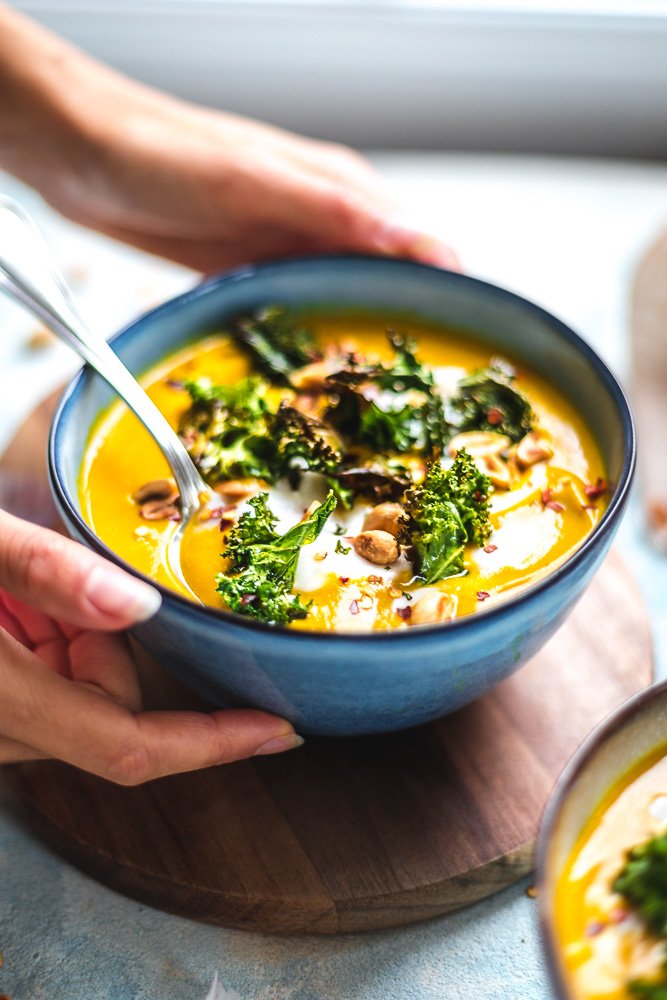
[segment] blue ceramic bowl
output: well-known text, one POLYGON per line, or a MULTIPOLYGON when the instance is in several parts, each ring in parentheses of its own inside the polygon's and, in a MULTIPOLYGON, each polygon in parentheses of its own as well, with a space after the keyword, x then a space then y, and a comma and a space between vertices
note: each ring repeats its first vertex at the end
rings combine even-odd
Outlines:
MULTIPOLYGON (((113 338, 114 348, 129 368, 138 374, 188 342, 225 325, 233 316, 276 302, 294 306, 389 312, 470 331, 494 353, 503 351, 541 373, 573 402, 597 438, 615 491, 600 523, 577 551, 552 574, 503 604, 443 625, 357 635, 308 633, 270 626, 193 603, 164 589, 162 608, 152 620, 132 630, 138 641, 178 678, 218 705, 256 706, 289 718, 300 732, 332 735, 367 734, 401 729, 429 721, 470 702, 526 662, 556 630, 583 591, 608 550, 626 502, 635 462, 635 438, 629 406, 617 381, 590 347, 559 320, 522 298, 474 278, 402 260, 357 256, 333 256, 285 261, 244 268, 210 280, 141 317, 113 338)), ((99 377, 85 368, 67 388, 53 420, 49 445, 49 474, 56 501, 69 532, 88 546, 136 574, 99 540, 82 518, 76 482, 91 426, 115 396, 99 377)))

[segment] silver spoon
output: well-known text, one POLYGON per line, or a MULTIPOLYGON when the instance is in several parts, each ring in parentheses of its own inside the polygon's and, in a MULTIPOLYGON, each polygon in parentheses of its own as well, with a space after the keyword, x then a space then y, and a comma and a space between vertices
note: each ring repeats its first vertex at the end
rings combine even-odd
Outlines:
POLYGON ((79 313, 73 297, 40 232, 24 209, 8 196, 0 195, 0 289, 35 315, 61 339, 76 351, 109 385, 135 414, 155 440, 170 466, 180 495, 181 517, 168 543, 167 557, 171 571, 182 585, 192 592, 183 575, 180 558, 180 546, 185 528, 204 503, 211 507, 222 505, 222 500, 204 482, 181 441, 166 419, 104 339, 90 331, 79 313), (6 250, 11 244, 11 229, 20 236, 21 245, 31 252, 27 269, 17 264, 15 250, 11 260, 6 250))

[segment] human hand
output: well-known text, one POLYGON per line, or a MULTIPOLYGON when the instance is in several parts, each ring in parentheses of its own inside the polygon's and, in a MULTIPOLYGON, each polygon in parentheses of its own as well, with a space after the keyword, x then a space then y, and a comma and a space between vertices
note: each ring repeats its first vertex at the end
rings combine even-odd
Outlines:
POLYGON ((0 94, 0 163, 37 188, 54 206, 77 221, 142 248, 205 272, 281 256, 331 251, 355 251, 402 256, 457 269, 456 254, 436 238, 400 222, 400 211, 383 190, 381 178, 365 158, 345 147, 312 140, 241 117, 188 104, 133 81, 100 64, 0 2, 0 94))
POLYGON ((208 714, 188 711, 142 712, 140 691, 128 640, 116 631, 152 616, 161 603, 157 591, 74 542, 0 512, 0 763, 54 757, 123 785, 133 785, 165 775, 233 761, 259 753, 281 752, 302 743, 289 723, 263 712, 250 710, 215 711, 208 714))

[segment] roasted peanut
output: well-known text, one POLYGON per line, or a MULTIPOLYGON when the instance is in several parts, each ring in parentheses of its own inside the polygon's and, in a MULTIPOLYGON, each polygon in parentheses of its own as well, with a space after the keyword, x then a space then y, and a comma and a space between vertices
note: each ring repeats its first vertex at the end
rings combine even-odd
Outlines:
POLYGON ((221 496, 225 502, 231 505, 238 503, 259 492, 261 488, 259 482, 255 479, 235 479, 219 482, 214 488, 217 493, 221 496))
POLYGON ((147 482, 134 493, 132 498, 134 502, 140 505, 145 504, 149 501, 160 501, 164 503, 173 503, 178 497, 178 490, 174 479, 169 478, 147 482))
POLYGON ((177 519, 180 518, 180 513, 177 507, 172 503, 160 499, 148 501, 141 506, 140 513, 143 519, 150 520, 177 519))
POLYGON ((448 446, 449 453, 453 458, 460 450, 465 449, 471 457, 475 458, 489 455, 494 456, 499 454, 511 445, 510 438, 502 434, 490 431, 472 431, 460 433, 451 439, 448 446))
POLYGON ((292 385, 298 392, 321 391, 326 387, 326 377, 340 369, 340 359, 328 359, 309 364, 293 372, 290 379, 292 385))
POLYGON ((457 604, 455 597, 435 590, 429 590, 416 598, 412 605, 412 612, 408 622, 412 625, 431 624, 452 620, 456 616, 457 604))
POLYGON ((511 485, 511 480, 510 471, 507 464, 496 455, 481 456, 476 458, 475 462, 478 467, 491 481, 494 486, 499 489, 509 489, 511 485))
POLYGON ((390 534, 395 537, 398 537, 400 531, 401 521, 403 517, 404 511, 401 505, 395 502, 383 502, 372 508, 365 516, 363 523, 363 531, 379 530, 390 534))
POLYGON ((377 530, 368 530, 363 532, 351 540, 351 543, 358 554, 370 562, 380 565, 390 565, 398 559, 399 551, 398 544, 395 537, 387 531, 377 530))
POLYGON ((546 439, 533 430, 522 438, 518 443, 516 447, 516 458, 518 462, 522 467, 526 468, 539 462, 553 457, 553 449, 546 439))

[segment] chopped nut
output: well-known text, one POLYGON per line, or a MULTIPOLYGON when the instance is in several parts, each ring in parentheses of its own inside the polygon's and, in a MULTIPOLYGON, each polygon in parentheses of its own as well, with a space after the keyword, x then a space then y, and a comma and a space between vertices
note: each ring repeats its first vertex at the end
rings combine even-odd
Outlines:
POLYGON ((160 520, 165 519, 176 520, 180 519, 180 513, 175 505, 164 500, 152 500, 143 504, 140 509, 141 516, 146 520, 160 520))
POLYGON ((372 508, 366 515, 363 522, 363 531, 378 530, 383 531, 388 533, 395 537, 399 536, 401 521, 404 515, 404 511, 401 505, 395 502, 384 502, 372 508))
POLYGON ((403 595, 403 591, 396 587, 390 587, 388 592, 390 597, 394 598, 399 598, 403 595))
POLYGON ((394 563, 398 559, 399 551, 398 544, 394 536, 385 531, 377 530, 370 530, 363 532, 351 540, 354 549, 360 556, 377 565, 385 565, 394 563))
POLYGON ((215 491, 229 504, 234 504, 246 499, 260 491, 261 488, 259 482, 255 479, 236 479, 220 482, 214 487, 215 491))
POLYGON ((174 479, 170 478, 166 478, 147 482, 136 491, 132 498, 134 502, 140 505, 145 504, 149 501, 160 501, 164 503, 172 504, 178 497, 178 491, 174 479))
POLYGON ((453 458, 460 450, 464 449, 474 458, 488 456, 496 456, 509 447, 511 443, 510 438, 505 435, 491 431, 471 431, 458 434, 450 440, 448 448, 449 453, 453 458))
POLYGON ((296 371, 291 375, 290 380, 293 387, 299 392, 316 390, 320 391, 325 388, 327 376, 332 374, 340 368, 340 359, 327 359, 307 365, 296 371))
POLYGON ((547 440, 534 431, 527 433, 518 443, 515 452, 518 463, 524 468, 531 466, 541 461, 549 459, 553 456, 553 449, 547 440))
POLYGON ((328 554, 327 551, 317 551, 313 557, 315 561, 324 561, 327 557, 328 554))
POLYGON ((452 620, 456 615, 457 602, 455 597, 435 590, 431 590, 424 593, 413 602, 410 620, 410 625, 431 624, 452 620))
POLYGON ((499 489, 509 489, 511 485, 511 480, 510 471, 506 463, 497 455, 477 456, 475 460, 478 467, 484 474, 488 476, 494 486, 499 489))
POLYGON ((38 351, 53 345, 55 341, 55 336, 50 330, 43 326, 38 326, 30 335, 27 342, 28 349, 38 351))

